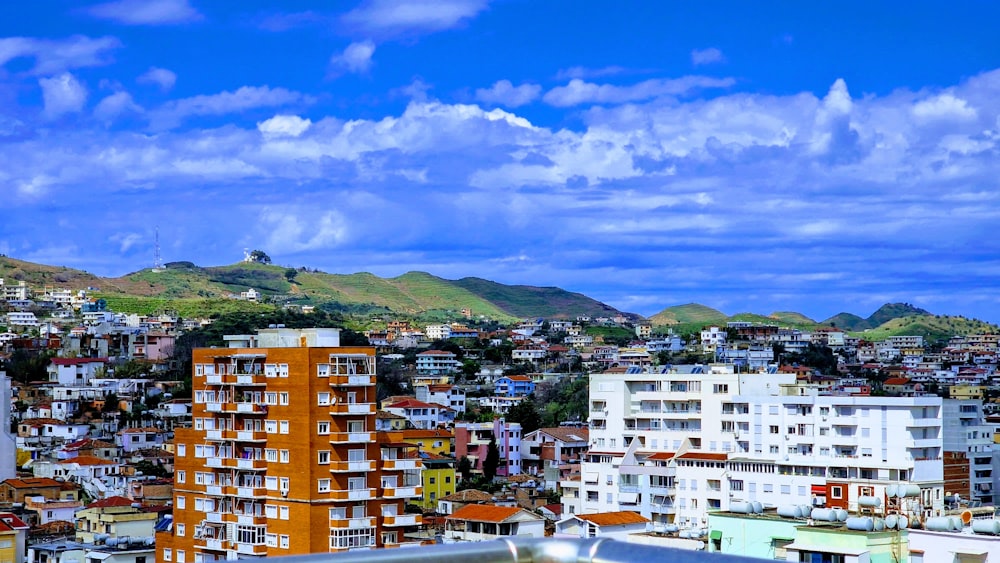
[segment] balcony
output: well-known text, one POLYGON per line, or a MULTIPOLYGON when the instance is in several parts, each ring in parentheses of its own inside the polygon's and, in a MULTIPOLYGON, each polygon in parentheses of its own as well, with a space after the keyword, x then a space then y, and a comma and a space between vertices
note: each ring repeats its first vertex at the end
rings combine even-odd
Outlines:
POLYGON ((374 470, 374 462, 370 460, 366 460, 362 461, 335 461, 330 463, 330 472, 333 473, 360 472, 369 472, 374 470))
POLYGON ((208 538, 203 540, 204 541, 203 548, 208 550, 223 551, 227 549, 228 541, 223 539, 218 539, 208 538))
POLYGON ((375 385, 373 376, 369 375, 331 375, 329 378, 329 383, 331 387, 356 386, 371 386, 375 385))
POLYGON ((370 528, 376 525, 374 517, 363 517, 361 518, 333 518, 329 520, 329 527, 337 529, 351 529, 370 528))
POLYGON ((206 378, 206 384, 213 385, 220 385, 224 383, 224 376, 220 374, 210 374, 205 376, 206 378))
POLYGON ((242 543, 236 542, 234 545, 235 551, 240 554, 249 555, 267 555, 267 547, 263 544, 258 544, 242 543))
POLYGON ((330 434, 330 443, 333 444, 358 443, 370 443, 375 441, 375 432, 338 432, 330 434))
POLYGON ((266 379, 264 373, 260 373, 256 374, 238 374, 229 377, 235 379, 234 384, 242 386, 261 386, 266 385, 266 379))
POLYGON ((370 500, 375 498, 375 489, 369 488, 367 489, 335 490, 329 492, 332 499, 338 501, 351 501, 370 500))
POLYGON ((264 499, 267 495, 267 490, 262 486, 257 487, 253 486, 240 486, 236 487, 235 496, 246 499, 264 499))
POLYGON ((210 457, 205 459, 205 466, 211 468, 223 468, 227 467, 226 462, 228 458, 216 457, 210 457))
POLYGON ((205 408, 206 412, 220 413, 225 412, 224 409, 225 403, 217 402, 209 402, 205 404, 205 408))
POLYGON ((383 498, 395 499, 404 498, 413 498, 422 496, 422 486, 405 486, 401 487, 383 487, 383 498))
POLYGON ((236 517, 236 523, 243 525, 253 525, 258 526, 267 524, 267 517, 261 514, 238 514, 236 517))
POLYGON ((258 471, 267 469, 267 461, 263 459, 235 459, 235 466, 237 469, 250 470, 254 470, 258 471))
POLYGON ((422 464, 421 460, 413 459, 382 459, 382 470, 387 471, 415 470, 421 468, 422 464))
POLYGON ((413 514, 406 514, 402 515, 383 515, 383 526, 388 527, 413 526, 420 525, 422 524, 422 516, 413 514))
POLYGON ((260 430, 241 430, 236 432, 236 440, 251 442, 267 441, 267 432, 260 430))
POLYGON ((223 441, 236 440, 236 432, 232 430, 206 430, 206 438, 209 440, 223 441))
POLYGON ((267 414, 268 410, 267 405, 258 403, 248 402, 237 402, 235 403, 230 403, 226 408, 226 412, 234 412, 240 414, 258 414, 260 415, 267 414))
POLYGON ((211 523, 215 523, 220 524, 225 523, 227 513, 223 512, 206 512, 206 520, 211 523))
POLYGON ((374 414, 376 409, 375 403, 355 403, 339 402, 330 406, 330 415, 363 415, 374 414))

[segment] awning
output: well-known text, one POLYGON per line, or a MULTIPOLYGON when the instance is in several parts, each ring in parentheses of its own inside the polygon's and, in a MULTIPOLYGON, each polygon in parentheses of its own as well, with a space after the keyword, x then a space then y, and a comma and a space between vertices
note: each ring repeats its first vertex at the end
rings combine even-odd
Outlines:
POLYGON ((594 483, 598 482, 599 476, 599 472, 584 472, 584 481, 587 483, 594 483))
POLYGON ((638 493, 625 492, 627 493, 619 493, 619 502, 627 504, 634 504, 638 502, 638 493))
POLYGON ((709 535, 710 540, 721 540, 722 538, 722 531, 720 530, 712 530, 709 535))
POLYGON ((825 485, 815 485, 815 484, 811 486, 811 494, 816 495, 826 495, 826 489, 825 485))
POLYGON ((824 553, 857 556, 870 552, 866 549, 853 549, 836 547, 828 545, 812 545, 792 543, 785 546, 786 550, 793 550, 801 552, 824 553))

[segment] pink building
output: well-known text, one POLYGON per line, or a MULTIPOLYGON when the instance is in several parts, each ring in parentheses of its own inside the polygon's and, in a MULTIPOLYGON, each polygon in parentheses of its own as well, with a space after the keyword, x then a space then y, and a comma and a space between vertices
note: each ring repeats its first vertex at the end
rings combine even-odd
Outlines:
POLYGON ((521 455, 520 451, 521 437, 521 427, 519 423, 507 423, 503 418, 497 418, 493 422, 479 423, 462 422, 456 423, 454 430, 455 438, 455 455, 457 460, 466 455, 471 462, 474 472, 481 473, 491 439, 495 438, 500 454, 500 463, 497 469, 497 476, 509 476, 521 474, 521 455))

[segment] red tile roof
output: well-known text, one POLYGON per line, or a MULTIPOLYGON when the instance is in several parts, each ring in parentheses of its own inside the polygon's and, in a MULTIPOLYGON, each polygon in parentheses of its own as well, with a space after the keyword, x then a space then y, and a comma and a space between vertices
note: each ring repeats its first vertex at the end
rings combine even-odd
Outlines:
POLYGON ((686 459, 696 459, 718 461, 726 461, 728 458, 728 454, 724 453, 696 452, 687 452, 676 457, 686 459))
POLYGON ((2 482, 16 489, 26 488, 47 487, 61 487, 62 483, 51 478, 33 477, 34 478, 14 479, 8 479, 2 482))
POLYGON ((133 501, 127 498, 120 496, 113 496, 98 500, 86 506, 87 509, 94 508, 119 507, 130 507, 133 501))
POLYGON ((600 526, 610 526, 631 524, 644 523, 650 522, 650 520, 644 517, 639 513, 631 511, 622 511, 618 512, 610 512, 591 514, 576 514, 577 517, 600 526))
POLYGON ((91 363, 108 363, 109 359, 107 358, 52 358, 51 361, 52 364, 60 366, 79 365, 91 363))
POLYGON ((447 518, 451 520, 466 520, 482 522, 490 522, 499 523, 505 521, 523 510, 518 507, 506 507, 484 504, 469 504, 455 511, 455 512, 447 518))
POLYGON ((387 406, 386 408, 433 408, 440 409, 445 408, 441 405, 423 402, 415 399, 409 399, 400 401, 387 406))

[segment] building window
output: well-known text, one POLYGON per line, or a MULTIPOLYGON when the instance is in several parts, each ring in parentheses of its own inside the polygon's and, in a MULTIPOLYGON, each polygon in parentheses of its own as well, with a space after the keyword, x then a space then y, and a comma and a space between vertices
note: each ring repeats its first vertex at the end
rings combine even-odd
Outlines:
POLYGON ((278 458, 277 449, 267 448, 265 451, 265 460, 268 462, 277 462, 278 458))
POLYGON ((168 548, 164 548, 163 551, 163 557, 164 561, 172 561, 172 556, 173 554, 172 549, 168 548))
POLYGON ((330 451, 318 451, 318 463, 322 465, 329 464, 330 460, 330 451))
POLYGON ((277 433, 277 420, 265 420, 265 431, 272 434, 277 433))
POLYGON ((186 534, 186 529, 185 524, 181 523, 177 523, 175 526, 175 532, 177 536, 184 537, 186 534))
POLYGON ((280 547, 283 549, 289 549, 290 542, 289 539, 289 535, 281 535, 280 538, 280 547))
POLYGON ((274 548, 278 547, 278 538, 277 534, 268 533, 265 537, 265 543, 267 547, 274 547, 274 548))
POLYGON ((284 520, 289 520, 289 507, 287 506, 280 506, 279 509, 279 519, 284 520))
POLYGON ((185 483, 186 481, 186 471, 184 470, 178 470, 176 473, 176 481, 179 483, 185 483))
POLYGON ((327 421, 321 421, 317 423, 317 433, 321 435, 326 435, 330 433, 330 423, 327 421))
POLYGON ((276 392, 265 392, 264 396, 265 398, 265 403, 269 405, 277 405, 278 403, 277 398, 278 396, 276 392))
POLYGON ((288 405, 289 403, 289 393, 287 392, 279 392, 279 404, 282 405, 288 405))
POLYGON ((278 514, 278 507, 275 505, 267 504, 264 508, 264 513, 267 518, 277 518, 278 514))
POLYGON ((279 480, 279 486, 282 491, 288 491, 290 488, 290 482, 289 478, 285 477, 280 477, 279 480))
POLYGON ((280 457, 280 462, 283 463, 289 463, 290 459, 290 455, 289 450, 288 450, 283 449, 279 451, 280 457))
POLYGON ((184 444, 177 444, 176 447, 176 454, 178 457, 182 457, 186 456, 186 445, 184 444))
POLYGON ((185 558, 186 554, 184 550, 177 550, 176 553, 176 563, 185 563, 185 558))
POLYGON ((330 403, 330 392, 321 392, 317 394, 317 404, 320 406, 328 406, 330 403))
POLYGON ((429 477, 429 484, 433 484, 432 485, 436 483, 436 478, 434 477, 429 477))
POLYGON ((186 497, 182 495, 178 495, 176 498, 176 505, 178 509, 184 509, 186 505, 186 497))
POLYGON ((265 488, 268 490, 278 490, 278 482, 277 477, 265 476, 265 488))
POLYGON ((279 433, 282 434, 288 434, 289 432, 289 421, 285 420, 281 420, 280 422, 279 420, 279 433))
POLYGON ((831 499, 843 499, 843 490, 842 486, 831 486, 831 499))

